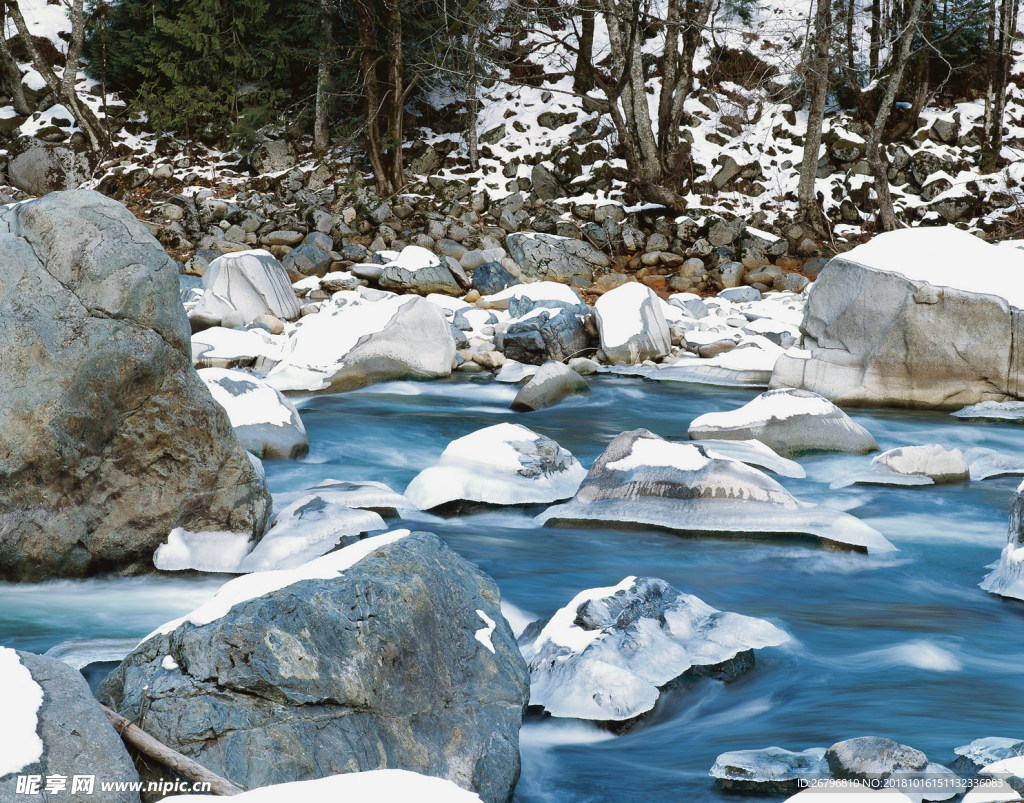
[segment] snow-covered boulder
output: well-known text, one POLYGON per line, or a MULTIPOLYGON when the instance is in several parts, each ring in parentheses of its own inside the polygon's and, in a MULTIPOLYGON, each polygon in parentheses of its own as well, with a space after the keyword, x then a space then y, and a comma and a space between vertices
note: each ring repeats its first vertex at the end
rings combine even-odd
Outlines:
POLYGON ((667 355, 671 348, 670 332, 662 308, 662 302, 649 287, 637 282, 628 282, 602 295, 595 305, 595 315, 601 339, 601 347, 611 364, 635 364, 648 360, 657 360, 667 355))
POLYGON ((811 391, 788 389, 777 389, 763 393, 736 410, 703 414, 692 421, 689 428, 689 436, 696 441, 706 438, 744 440, 755 438, 785 457, 812 452, 839 451, 857 453, 864 453, 876 450, 878 446, 872 435, 828 400, 811 391))
POLYGON ((330 493, 324 494, 313 492, 300 497, 277 514, 271 526, 248 555, 239 562, 237 569, 243 573, 295 568, 326 553, 340 545, 346 546, 359 540, 359 535, 387 528, 383 519, 377 512, 344 506, 330 500, 330 493))
POLYGON ((587 473, 571 453, 552 440, 521 425, 502 423, 482 429, 452 441, 442 453, 437 464, 420 472, 411 482, 404 495, 421 510, 429 510, 454 503, 481 503, 491 505, 543 504, 572 497, 587 473))
POLYGON ((824 758, 826 748, 818 747, 796 752, 773 746, 767 748, 726 752, 718 756, 709 774, 716 779, 716 785, 729 791, 779 794, 794 792, 800 787, 801 783, 827 776, 828 768, 824 758))
POLYGON ((585 241, 556 235, 531 232, 518 232, 507 235, 505 245, 512 259, 519 265, 522 275, 530 280, 548 280, 570 285, 574 279, 592 281, 594 268, 607 267, 610 263, 608 257, 585 241))
POLYGON ((736 347, 712 357, 685 359, 662 366, 651 378, 660 381, 676 381, 732 387, 753 388, 768 388, 776 361, 784 353, 782 348, 762 336, 744 338, 736 347))
MULTIPOLYGON (((118 735, 111 727, 81 674, 62 661, 0 646, 0 707, 3 711, 0 759, 0 800, 12 802, 42 796, 46 776, 63 776, 69 780, 76 775, 89 775, 115 782, 136 783, 139 777, 132 760, 118 735), (39 786, 33 793, 19 787, 19 775, 40 777, 39 786)), ((139 803, 138 792, 109 790, 102 793, 102 799, 114 803, 139 803)), ((82 803, 95 798, 80 790, 74 795, 67 789, 52 796, 82 803)))
POLYGON ((542 281, 530 283, 514 285, 491 295, 485 296, 480 303, 482 307, 501 310, 505 310, 518 301, 526 300, 545 306, 556 306, 575 309, 585 307, 584 301, 573 289, 562 283, 551 281, 542 281))
POLYGON ((226 411, 236 435, 245 448, 261 459, 274 458, 294 459, 305 455, 309 447, 308 437, 298 412, 293 404, 277 390, 262 380, 242 371, 213 368, 206 368, 197 371, 213 397, 226 411))
POLYGON ((718 455, 697 443, 671 443, 646 430, 640 429, 618 435, 593 465, 572 501, 548 508, 537 520, 555 526, 642 524, 687 533, 746 535, 754 531, 763 536, 802 534, 813 536, 826 543, 860 551, 889 551, 895 548, 878 532, 852 516, 826 507, 800 502, 772 478, 752 467, 718 455))
POLYGON ((585 379, 563 363, 555 361, 548 361, 541 366, 533 378, 521 388, 510 406, 512 410, 524 412, 540 410, 554 405, 570 396, 589 392, 589 386, 585 379))
POLYGON ((855 484, 865 484, 911 486, 925 486, 968 481, 971 477, 971 470, 963 453, 958 449, 947 449, 937 444, 900 447, 888 450, 874 457, 868 468, 831 482, 831 488, 840 488, 855 484))
MULTIPOLYGON (((299 304, 284 268, 270 253, 262 249, 256 249, 224 254, 211 261, 203 277, 203 286, 208 294, 212 293, 224 299, 241 314, 244 325, 250 323, 261 315, 270 314, 284 320, 292 320, 299 316, 299 304)), ((198 310, 204 305, 201 301, 198 310)))
POLYGON ((992 570, 979 586, 985 590, 1000 596, 1024 600, 1024 482, 1015 491, 1010 508, 1008 542, 1004 548, 998 561, 992 566, 992 570))
POLYGON ((1016 401, 998 402, 988 401, 970 405, 950 414, 961 419, 997 422, 1024 422, 1024 402, 1016 401))
POLYGON ((795 461, 784 458, 756 439, 744 440, 710 439, 701 439, 699 443, 709 451, 722 456, 766 470, 779 475, 794 478, 806 478, 806 470, 795 461))
POLYGON ((416 508, 404 495, 398 493, 383 483, 372 481, 342 481, 331 479, 326 479, 306 491, 315 494, 327 501, 351 508, 370 510, 382 516, 396 516, 399 510, 408 510, 416 508))
POLYGON ((216 326, 191 335, 191 349, 193 365, 197 368, 222 368, 227 369, 252 366, 258 359, 265 358, 274 361, 280 358, 285 342, 283 338, 273 336, 261 329, 239 330, 216 326))
POLYGON ((1017 758, 1024 756, 1024 740, 1015 738, 997 737, 984 737, 973 741, 968 744, 955 748, 954 753, 959 757, 951 765, 951 769, 970 775, 975 775, 987 766, 1006 759, 1017 758))
POLYGON ((1014 249, 996 247, 954 227, 929 227, 884 233, 828 262, 811 288, 802 325, 805 351, 791 352, 778 359, 772 381, 773 386, 804 387, 842 404, 953 408, 985 401, 999 401, 1024 396, 1024 351, 1017 347, 1024 335, 1024 253, 1014 249))
MULTIPOLYGON (((500 593, 493 581, 430 534, 400 530, 364 540, 290 570, 256 573, 233 579, 203 605, 153 632, 104 681, 97 693, 100 700, 137 724, 143 720, 147 732, 245 789, 359 771, 398 768, 446 779, 492 803, 509 800, 520 769, 518 734, 528 694, 528 673, 510 628, 500 610, 500 593)), ((171 773, 153 764, 143 769, 144 781, 170 779, 171 773)))
POLYGON ((439 256, 420 246, 410 245, 404 247, 395 259, 385 263, 378 282, 381 287, 401 293, 416 293, 422 295, 437 293, 452 296, 462 293, 462 288, 443 257, 439 256))
POLYGON ((450 375, 455 351, 455 344, 444 315, 430 302, 415 296, 392 296, 379 301, 355 303, 307 316, 300 321, 281 362, 268 373, 266 381, 281 391, 344 391, 383 381, 412 378, 426 379, 450 375))
MULTIPOLYGON (((447 780, 398 769, 362 771, 304 781, 276 784, 251 790, 235 796, 239 803, 335 803, 342 801, 379 801, 383 803, 390 801, 417 801, 421 803, 480 803, 481 799, 477 794, 466 790, 447 780)), ((206 795, 172 795, 161 800, 179 803, 209 803, 210 797, 206 795)))
POLYGON ((753 649, 780 645, 789 639, 786 633, 765 620, 717 610, 693 595, 685 594, 661 579, 628 577, 616 586, 582 591, 550 618, 530 624, 518 641, 530 671, 530 703, 557 717, 568 717, 623 724, 652 710, 663 686, 684 676, 732 679, 753 667, 753 649))

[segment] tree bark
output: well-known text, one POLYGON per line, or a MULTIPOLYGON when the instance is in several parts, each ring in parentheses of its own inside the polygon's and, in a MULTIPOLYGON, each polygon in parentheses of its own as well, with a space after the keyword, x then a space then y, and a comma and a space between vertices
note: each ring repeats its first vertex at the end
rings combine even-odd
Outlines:
POLYGON ((808 66, 807 74, 809 78, 810 101, 798 190, 799 213, 802 220, 810 226, 819 237, 827 235, 827 225, 822 206, 817 197, 816 182, 824 116, 829 84, 832 31, 831 5, 830 0, 817 0, 814 31, 813 55, 808 66))
POLYGON ((2 83, 12 97, 13 106, 18 114, 26 116, 31 114, 33 110, 27 101, 24 91, 22 72, 10 51, 7 41, 6 8, 4 4, 0 2, 0 67, 3 71, 2 76, 2 83))
POLYGON ((330 0, 321 0, 320 7, 321 18, 320 23, 320 43, 321 51, 319 55, 314 118, 314 140, 313 147, 316 154, 321 155, 327 151, 329 144, 329 112, 330 102, 329 85, 330 81, 333 45, 333 17, 330 0))
POLYGON ((100 706, 108 720, 126 744, 143 755, 154 760, 193 782, 208 784, 212 794, 222 796, 232 796, 240 794, 244 791, 226 779, 159 741, 124 717, 101 703, 100 706))
POLYGON ((109 134, 89 106, 80 99, 75 89, 78 67, 84 43, 84 0, 73 0, 71 7, 71 18, 72 28, 66 63, 61 77, 57 76, 52 68, 43 57, 31 36, 17 0, 5 0, 8 9, 28 52, 34 68, 38 71, 49 88, 74 116, 78 124, 86 134, 93 152, 103 151, 110 143, 109 134))
POLYGON ((885 88, 880 101, 866 149, 867 160, 872 171, 878 211, 878 224, 882 231, 893 231, 897 226, 888 175, 888 165, 882 145, 884 133, 911 54, 911 49, 920 19, 923 0, 909 0, 910 4, 904 22, 903 28, 894 45, 895 52, 890 62, 890 72, 886 79, 885 88))
POLYGON ((576 58, 573 88, 576 93, 585 94, 594 88, 593 69, 593 54, 595 30, 595 11, 594 0, 580 0, 580 33, 576 58))

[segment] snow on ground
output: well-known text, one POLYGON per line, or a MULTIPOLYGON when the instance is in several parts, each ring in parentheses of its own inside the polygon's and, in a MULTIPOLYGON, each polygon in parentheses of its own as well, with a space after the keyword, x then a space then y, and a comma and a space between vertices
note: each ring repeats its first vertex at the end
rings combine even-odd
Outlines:
POLYGON ((42 757, 44 746, 37 732, 38 723, 37 713, 43 702, 43 690, 36 682, 29 671, 22 663, 16 651, 6 647, 0 647, 0 701, 3 711, 3 725, 0 729, 0 778, 15 773, 39 761, 42 757))

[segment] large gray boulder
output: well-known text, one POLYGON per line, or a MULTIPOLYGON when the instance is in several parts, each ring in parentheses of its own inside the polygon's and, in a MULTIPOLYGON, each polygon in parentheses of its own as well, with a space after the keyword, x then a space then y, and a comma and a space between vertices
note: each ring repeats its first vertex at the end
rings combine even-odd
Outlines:
POLYGON ((522 276, 530 280, 547 280, 571 284, 573 280, 591 282, 595 268, 606 267, 611 263, 608 257, 585 241, 555 235, 532 232, 522 232, 509 234, 504 243, 512 259, 519 265, 522 276))
POLYGON ((431 302, 416 296, 394 296, 377 301, 330 308, 303 318, 297 326, 284 359, 267 374, 266 381, 281 391, 344 391, 388 380, 437 378, 450 375, 455 351, 455 342, 443 313, 431 302))
POLYGON ((80 673, 62 661, 0 646, 0 700, 4 713, 4 750, 0 760, 0 803, 15 803, 41 795, 48 776, 64 776, 66 787, 61 791, 52 791, 54 798, 81 803, 100 799, 114 803, 139 803, 139 792, 99 790, 99 782, 138 782, 138 773, 120 738, 108 721, 80 673), (75 777, 92 777, 94 786, 90 789, 75 777), (23 785, 35 782, 35 792, 23 785), (19 775, 23 788, 19 790, 19 775))
POLYGON ((771 386, 807 388, 841 404, 953 408, 985 401, 999 401, 1024 396, 1024 312, 1024 254, 1015 249, 998 248, 961 231, 949 227, 905 230, 878 235, 869 242, 831 260, 811 288, 801 328, 804 335, 804 350, 793 351, 777 360, 771 386))
POLYGON ((773 479, 757 469, 714 452, 698 443, 668 442, 647 430, 638 429, 617 435, 593 465, 572 501, 549 507, 537 520, 550 526, 631 526, 639 524, 690 534, 733 535, 777 538, 800 534, 808 535, 833 548, 883 552, 895 549, 880 533, 849 514, 798 500, 773 479))
MULTIPOLYGON (((225 300, 240 313, 245 324, 250 323, 262 315, 269 314, 285 320, 296 319, 299 315, 299 304, 284 267, 267 251, 258 249, 225 254, 214 259, 207 268, 202 280, 204 288, 225 300)), ((203 306, 201 301, 197 311, 201 311, 203 306)))
POLYGON ((736 410, 701 414, 692 421, 688 430, 690 438, 695 440, 714 439, 744 440, 755 439, 782 455, 789 457, 808 453, 833 451, 857 453, 866 453, 878 449, 877 443, 870 433, 829 400, 807 390, 775 389, 761 394, 736 410))
POLYGON ((100 686, 98 697, 156 737, 244 788, 374 769, 406 769, 450 780, 492 802, 509 800, 519 772, 518 734, 528 694, 527 670, 500 607, 500 595, 493 581, 430 534, 402 530, 359 542, 290 571, 248 575, 230 582, 208 603, 150 635, 100 686))
POLYGON ((832 779, 865 782, 875 788, 890 786, 899 790, 915 801, 943 801, 958 796, 962 790, 959 777, 945 766, 930 762, 926 754, 914 748, 883 737, 865 736, 845 740, 834 744, 825 751, 824 759, 832 779))
POLYGON ((62 144, 48 143, 33 139, 19 143, 16 149, 20 151, 7 162, 7 181, 13 186, 35 196, 41 196, 56 191, 76 189, 91 177, 91 166, 87 155, 62 144))
POLYGON ((224 530, 261 534, 271 507, 265 483, 232 432, 229 420, 191 366, 188 323, 179 300, 177 267, 147 230, 120 204, 95 192, 81 190, 55 194, 0 210, 0 397, 5 412, 0 421, 0 580, 32 581, 57 576, 84 576, 103 571, 138 572, 152 570, 152 553, 171 529, 181 526, 193 531, 224 530))

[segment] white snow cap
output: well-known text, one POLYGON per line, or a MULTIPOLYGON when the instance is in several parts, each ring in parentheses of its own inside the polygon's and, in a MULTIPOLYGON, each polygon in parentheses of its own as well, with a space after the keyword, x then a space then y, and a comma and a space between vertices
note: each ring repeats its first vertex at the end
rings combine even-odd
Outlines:
POLYGON ((0 729, 0 777, 15 773, 39 761, 42 757, 44 746, 37 732, 38 722, 37 714, 44 697, 43 690, 23 664, 15 649, 0 646, 0 705, 3 711, 3 725, 0 729))
MULTIPOLYGON (((325 778, 279 784, 250 790, 234 797, 241 803, 281 803, 285 801, 300 801, 304 803, 340 803, 346 801, 361 803, 368 801, 406 801, 420 803, 481 803, 479 796, 447 780, 398 769, 385 769, 329 776, 325 778)), ((207 803, 211 798, 206 795, 176 795, 162 799, 179 803, 207 803)))
POLYGON ((143 642, 154 635, 172 632, 182 624, 191 623, 199 626, 208 624, 224 616, 236 605, 273 592, 298 582, 313 579, 333 579, 378 549, 410 535, 410 530, 402 529, 365 539, 293 569, 259 572, 235 578, 222 586, 215 596, 188 614, 165 624, 145 638, 143 642))
POLYGON ((843 259, 859 263, 873 269, 898 274, 915 281, 923 281, 935 286, 953 288, 973 293, 1001 296, 1015 307, 1024 308, 1024 252, 1017 249, 997 247, 975 236, 951 226, 904 229, 880 234, 842 255, 843 259))

